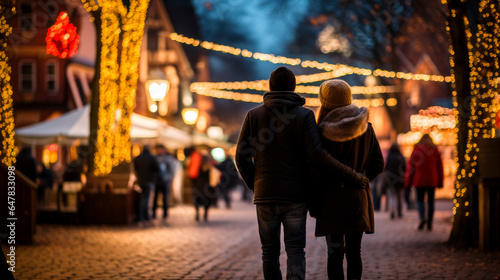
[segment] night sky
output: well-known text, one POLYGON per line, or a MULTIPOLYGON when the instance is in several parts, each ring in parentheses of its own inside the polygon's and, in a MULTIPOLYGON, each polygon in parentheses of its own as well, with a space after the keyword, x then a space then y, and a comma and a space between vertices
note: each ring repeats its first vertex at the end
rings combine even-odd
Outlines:
MULTIPOLYGON (((242 0, 216 0, 212 1, 198 0, 187 1, 179 0, 166 0, 166 5, 173 22, 176 32, 204 40, 249 50, 254 52, 271 53, 277 55, 310 59, 317 59, 317 55, 327 57, 319 53, 315 53, 315 41, 320 28, 312 28, 311 32, 303 34, 303 24, 307 25, 308 15, 312 1, 306 0, 294 0, 272 1, 256 0, 252 1, 242 0), (298 34, 302 36, 299 41, 307 43, 296 44, 298 34)), ((262 62, 251 59, 213 52, 208 52, 210 60, 210 68, 213 81, 229 81, 267 79, 271 71, 279 66, 268 62, 262 62)), ((186 46, 187 54, 193 57, 204 51, 202 49, 186 46)), ((293 71, 300 72, 308 71, 296 66, 293 71)))
MULTIPOLYGON (((320 62, 341 63, 371 68, 372 54, 367 52, 378 36, 384 39, 386 28, 381 22, 387 22, 386 18, 381 18, 381 11, 390 11, 391 27, 397 29, 399 15, 407 16, 412 12, 408 8, 411 2, 407 0, 334 1, 322 0, 281 0, 277 1, 259 0, 183 0, 164 0, 177 33, 216 43, 249 50, 255 52, 267 53, 305 60, 316 60, 320 62), (328 26, 334 26, 338 29, 343 26, 349 27, 352 32, 350 39, 345 39, 350 34, 340 36, 353 47, 353 55, 338 52, 322 53, 318 44, 318 35, 328 26), (367 31, 373 32, 367 35, 367 31)), ((210 70, 212 81, 238 81, 268 79, 271 72, 280 65, 232 55, 214 52, 184 45, 185 50, 193 65, 199 55, 204 52, 209 56, 210 70)), ((244 103, 222 100, 215 100, 216 107, 227 108, 230 104, 231 110, 218 110, 221 115, 235 116, 238 122, 243 119, 245 111, 257 105, 253 103, 239 104, 233 103, 244 103)), ((356 76, 342 77, 352 85, 363 85, 364 77, 356 76)), ((317 70, 289 66, 296 75, 320 72, 317 70)))

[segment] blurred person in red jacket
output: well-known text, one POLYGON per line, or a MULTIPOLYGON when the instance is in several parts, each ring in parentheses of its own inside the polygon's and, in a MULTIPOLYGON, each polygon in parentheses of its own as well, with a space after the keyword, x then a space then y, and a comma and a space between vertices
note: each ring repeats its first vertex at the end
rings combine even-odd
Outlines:
POLYGON ((443 188, 443 166, 441 156, 439 151, 429 135, 430 134, 424 134, 413 150, 407 166, 405 180, 405 188, 415 187, 417 195, 417 205, 420 221, 418 227, 421 231, 427 223, 427 230, 432 230, 432 224, 434 212, 434 206, 435 188, 443 188), (425 219, 425 208, 424 201, 426 193, 428 205, 427 219, 425 219))

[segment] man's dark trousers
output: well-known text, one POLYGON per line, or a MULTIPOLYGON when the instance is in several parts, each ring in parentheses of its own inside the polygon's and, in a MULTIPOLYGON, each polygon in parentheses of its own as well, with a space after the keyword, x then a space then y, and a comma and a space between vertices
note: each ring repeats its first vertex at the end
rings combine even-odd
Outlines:
POLYGON ((287 254, 287 279, 305 279, 305 253, 304 249, 306 244, 306 229, 307 207, 307 203, 260 203, 256 205, 260 239, 261 239, 262 249, 263 271, 265 279, 282 279, 279 260, 280 252, 280 240, 281 224, 283 224, 285 249, 287 254))
POLYGON ((154 189, 154 183, 143 183, 138 185, 141 187, 141 193, 139 193, 138 206, 138 220, 141 221, 145 221, 150 220, 149 209, 149 203, 151 195, 151 193, 154 189))

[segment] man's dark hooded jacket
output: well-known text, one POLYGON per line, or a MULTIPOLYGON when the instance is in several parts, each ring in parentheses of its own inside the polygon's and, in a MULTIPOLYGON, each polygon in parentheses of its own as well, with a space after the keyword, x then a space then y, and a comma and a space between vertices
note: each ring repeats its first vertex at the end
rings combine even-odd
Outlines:
POLYGON ((307 202, 307 198, 310 193, 308 189, 308 161, 311 161, 342 181, 346 181, 357 186, 362 186, 363 176, 356 174, 353 169, 342 164, 330 156, 321 146, 321 137, 318 130, 313 112, 303 106, 306 100, 294 92, 278 91, 271 91, 264 94, 264 104, 249 111, 244 120, 237 145, 236 162, 239 171, 247 187, 254 191, 254 203, 260 203, 281 202, 285 203, 300 202, 307 202))

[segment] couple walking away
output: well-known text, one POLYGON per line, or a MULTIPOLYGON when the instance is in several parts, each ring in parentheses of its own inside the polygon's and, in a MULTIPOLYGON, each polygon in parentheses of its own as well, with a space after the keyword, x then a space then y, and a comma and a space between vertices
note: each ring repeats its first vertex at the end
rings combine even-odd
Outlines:
POLYGON ((296 81, 293 72, 284 66, 272 71, 269 82, 270 90, 264 94, 264 104, 249 111, 244 119, 237 145, 236 164, 246 186, 254 192, 259 232, 262 248, 263 273, 265 279, 282 279, 279 260, 280 252, 280 231, 283 224, 285 249, 287 254, 287 279, 305 279, 306 264, 305 257, 307 210, 316 220, 316 236, 326 236, 328 256, 328 279, 344 279, 343 265, 344 253, 348 259, 347 279, 361 279, 362 267, 360 248, 363 232, 374 233, 373 207, 369 182, 383 171, 384 164, 383 157, 372 127, 368 120, 368 110, 352 104, 351 90, 348 84, 340 80, 328 80, 321 85, 319 95, 321 105, 317 125, 313 112, 303 107, 305 100, 295 92, 296 81))

